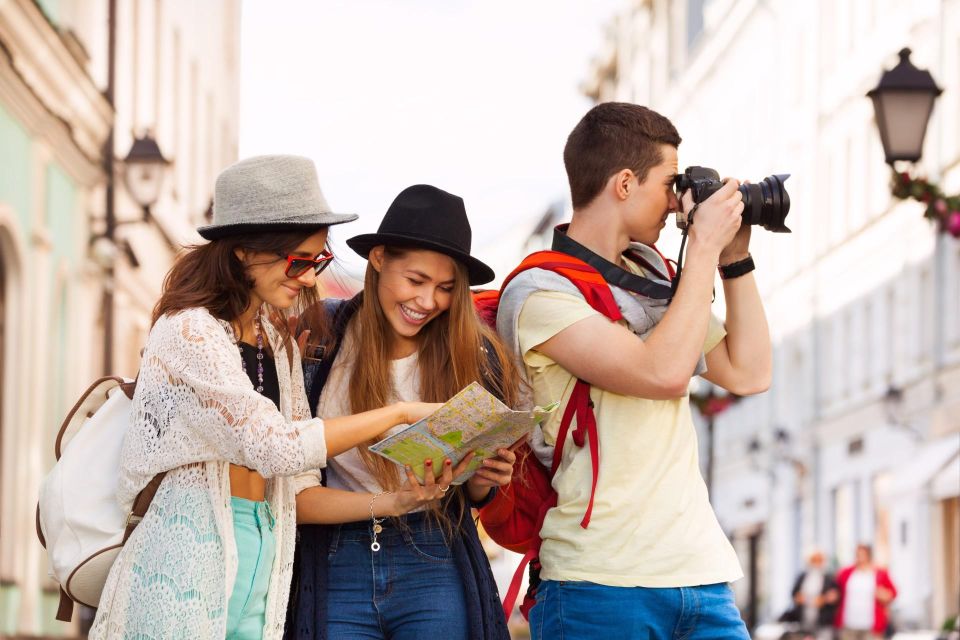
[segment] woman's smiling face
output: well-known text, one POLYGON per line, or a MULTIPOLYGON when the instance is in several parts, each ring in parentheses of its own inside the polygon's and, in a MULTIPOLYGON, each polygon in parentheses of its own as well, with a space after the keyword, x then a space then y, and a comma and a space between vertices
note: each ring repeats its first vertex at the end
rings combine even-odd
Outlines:
POLYGON ((454 260, 448 256, 434 251, 419 249, 408 249, 388 253, 383 245, 371 250, 369 256, 370 263, 379 274, 377 289, 378 300, 396 339, 401 343, 412 342, 424 326, 450 308, 457 272, 454 260))

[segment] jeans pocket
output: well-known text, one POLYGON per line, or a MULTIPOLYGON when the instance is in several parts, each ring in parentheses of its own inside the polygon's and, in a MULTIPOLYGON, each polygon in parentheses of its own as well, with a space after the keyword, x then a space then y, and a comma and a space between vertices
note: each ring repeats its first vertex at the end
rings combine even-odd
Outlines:
POLYGON ((447 563, 452 562, 452 551, 444 539, 443 534, 439 531, 416 531, 411 534, 407 533, 403 537, 406 544, 416 556, 431 562, 442 563, 447 563))

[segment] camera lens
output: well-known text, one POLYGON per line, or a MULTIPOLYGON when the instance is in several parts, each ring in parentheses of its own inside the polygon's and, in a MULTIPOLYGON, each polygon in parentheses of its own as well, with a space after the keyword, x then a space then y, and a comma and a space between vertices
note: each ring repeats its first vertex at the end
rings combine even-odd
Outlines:
POLYGON ((739 190, 743 196, 744 210, 742 216, 746 224, 761 226, 769 231, 790 233, 790 229, 786 227, 784 223, 790 207, 790 199, 783 183, 789 178, 789 174, 775 174, 765 178, 758 184, 745 184, 740 186, 739 190))

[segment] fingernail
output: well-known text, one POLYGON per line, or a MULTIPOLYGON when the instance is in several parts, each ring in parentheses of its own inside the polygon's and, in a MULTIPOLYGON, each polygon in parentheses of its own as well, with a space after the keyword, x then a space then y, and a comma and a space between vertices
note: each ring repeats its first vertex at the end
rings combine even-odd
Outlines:
POLYGON ((452 461, 450 459, 446 459, 444 464, 446 465, 444 466, 448 466, 452 465, 452 461))
POLYGON ((432 466, 432 460, 429 459, 424 462, 425 466, 432 466))

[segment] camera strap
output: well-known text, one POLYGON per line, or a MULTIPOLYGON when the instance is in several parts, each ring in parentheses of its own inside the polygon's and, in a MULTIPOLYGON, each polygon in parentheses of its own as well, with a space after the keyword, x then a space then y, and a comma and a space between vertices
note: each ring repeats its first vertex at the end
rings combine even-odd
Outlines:
MULTIPOLYGON (((653 299, 672 299, 674 290, 671 286, 633 273, 607 260, 569 237, 566 233, 569 224, 562 224, 555 228, 552 246, 552 250, 567 254, 579 259, 596 269, 607 284, 653 299)), ((630 252, 624 252, 631 260, 635 260, 639 257, 630 252)), ((645 266, 655 271, 646 260, 641 259, 645 266)), ((676 277, 679 278, 679 265, 676 277)))
MULTIPOLYGON (((689 213, 687 226, 683 228, 682 233, 681 245, 679 250, 675 277, 672 281, 671 298, 675 295, 678 288, 682 272, 683 259, 685 252, 685 247, 688 236, 689 227, 693 224, 693 217, 699 206, 699 203, 696 203, 689 213)), ((716 299, 715 289, 714 289, 712 301, 716 299)))

